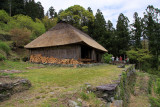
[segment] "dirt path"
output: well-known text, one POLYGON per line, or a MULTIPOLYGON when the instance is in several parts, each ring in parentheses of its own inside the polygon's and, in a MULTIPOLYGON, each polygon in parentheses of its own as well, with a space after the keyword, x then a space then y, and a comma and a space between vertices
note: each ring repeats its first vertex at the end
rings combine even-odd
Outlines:
POLYGON ((135 90, 133 94, 131 94, 129 107, 149 107, 150 105, 150 103, 148 101, 148 91, 147 93, 148 89, 147 91, 148 86, 148 82, 149 78, 145 73, 139 73, 138 71, 137 75, 136 84, 135 83, 135 87, 134 91, 135 90))

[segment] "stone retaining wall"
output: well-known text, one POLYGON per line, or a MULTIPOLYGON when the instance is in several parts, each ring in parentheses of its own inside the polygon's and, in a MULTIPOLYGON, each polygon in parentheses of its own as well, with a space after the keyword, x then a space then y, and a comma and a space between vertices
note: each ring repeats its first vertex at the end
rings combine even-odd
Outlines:
POLYGON ((84 64, 51 64, 45 63, 47 64, 44 63, 43 65, 57 66, 60 67, 79 67, 77 68, 84 67, 90 67, 102 65, 107 64, 105 63, 98 63, 84 64))
POLYGON ((130 67, 124 70, 124 72, 120 75, 118 80, 114 81, 113 80, 113 84, 109 84, 98 86, 94 88, 88 90, 93 91, 97 96, 97 97, 101 98, 106 101, 106 106, 109 107, 126 107, 128 102, 129 102, 129 96, 130 92, 134 85, 135 79, 135 65, 130 65, 130 67))

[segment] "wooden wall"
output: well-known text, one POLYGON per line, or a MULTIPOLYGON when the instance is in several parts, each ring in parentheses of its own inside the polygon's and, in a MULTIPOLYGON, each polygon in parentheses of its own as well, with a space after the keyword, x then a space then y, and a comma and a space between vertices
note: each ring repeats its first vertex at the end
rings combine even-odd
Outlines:
POLYGON ((103 53, 102 52, 90 47, 86 46, 85 53, 83 49, 83 52, 81 48, 83 47, 84 48, 84 44, 83 46, 79 44, 73 44, 71 45, 67 45, 61 46, 51 47, 39 48, 33 49, 29 49, 30 51, 30 55, 38 54, 42 54, 40 55, 47 57, 52 57, 62 59, 75 59, 77 60, 82 58, 81 54, 82 55, 83 54, 87 54, 85 55, 89 57, 86 58, 88 58, 95 61, 100 62, 101 62, 102 57, 103 53))
POLYGON ((66 46, 62 46, 50 47, 42 48, 30 49, 30 55, 33 54, 41 54, 42 56, 51 57, 62 59, 77 59, 81 58, 81 49, 79 45, 64 45, 66 46))

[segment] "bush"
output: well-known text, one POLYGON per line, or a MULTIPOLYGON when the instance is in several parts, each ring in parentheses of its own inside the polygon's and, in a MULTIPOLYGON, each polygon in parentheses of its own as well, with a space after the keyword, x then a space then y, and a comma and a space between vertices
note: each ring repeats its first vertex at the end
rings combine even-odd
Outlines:
POLYGON ((12 40, 16 43, 16 46, 21 47, 19 46, 24 46, 25 45, 29 42, 31 34, 31 31, 26 28, 25 29, 21 29, 15 28, 16 29, 12 29, 10 32, 12 36, 11 35, 12 40))
POLYGON ((45 27, 46 31, 47 31, 51 28, 55 26, 57 24, 57 20, 59 19, 55 18, 51 19, 47 16, 45 16, 42 20, 43 23, 45 27))
POLYGON ((0 10, 0 21, 6 23, 10 20, 10 17, 4 10, 0 10))
POLYGON ((103 58, 104 62, 109 63, 112 59, 111 60, 112 54, 105 53, 103 56, 103 58))
POLYGON ((4 51, 7 55, 8 54, 10 50, 10 47, 5 43, 0 41, 0 50, 4 51))
POLYGON ((151 107, 160 107, 160 100, 157 98, 151 97, 149 98, 151 105, 151 107))
POLYGON ((1 54, 0 55, 0 61, 5 61, 6 59, 6 57, 1 54))

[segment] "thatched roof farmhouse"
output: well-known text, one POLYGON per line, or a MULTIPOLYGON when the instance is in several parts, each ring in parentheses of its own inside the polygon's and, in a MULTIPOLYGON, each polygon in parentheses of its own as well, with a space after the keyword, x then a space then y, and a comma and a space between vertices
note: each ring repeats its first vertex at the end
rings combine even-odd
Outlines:
POLYGON ((90 59, 98 62, 101 61, 102 54, 103 54, 108 51, 105 48, 99 44, 88 35, 72 26, 72 25, 62 22, 60 23, 59 23, 54 27, 49 30, 45 33, 40 36, 25 46, 25 48, 29 49, 30 55, 39 54, 46 57, 52 57, 62 59, 77 59, 75 60, 82 59, 90 59))

